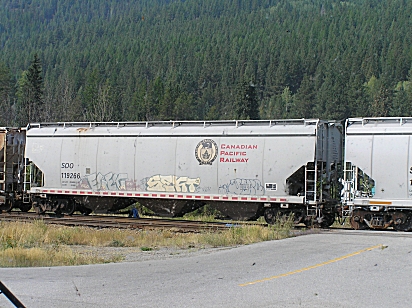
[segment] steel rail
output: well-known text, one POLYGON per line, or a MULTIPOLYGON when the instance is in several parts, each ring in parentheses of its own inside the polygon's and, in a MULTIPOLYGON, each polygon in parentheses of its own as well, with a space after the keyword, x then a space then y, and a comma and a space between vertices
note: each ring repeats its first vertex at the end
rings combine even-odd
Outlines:
POLYGON ((0 220, 5 221, 11 221, 32 222, 36 220, 40 220, 45 223, 52 224, 72 226, 84 226, 100 228, 138 229, 156 229, 160 228, 167 229, 171 229, 175 231, 185 232, 212 231, 217 231, 227 229, 238 225, 228 223, 191 221, 167 219, 143 218, 133 218, 117 216, 90 215, 88 216, 77 215, 69 216, 60 216, 48 214, 43 215, 39 215, 35 213, 9 212, 0 215, 0 220))

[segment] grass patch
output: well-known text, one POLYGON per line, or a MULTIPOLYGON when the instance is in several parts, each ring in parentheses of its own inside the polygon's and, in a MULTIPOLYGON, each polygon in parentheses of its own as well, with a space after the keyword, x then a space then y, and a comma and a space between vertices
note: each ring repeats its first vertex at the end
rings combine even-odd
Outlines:
POLYGON ((331 228, 343 228, 352 229, 349 218, 345 218, 347 219, 336 219, 332 225, 331 228))
POLYGON ((187 220, 201 221, 208 222, 214 222, 220 220, 218 219, 224 216, 218 211, 219 210, 214 209, 208 205, 205 205, 200 208, 184 215, 183 218, 187 220))
POLYGON ((142 252, 165 247, 184 249, 211 247, 220 247, 242 245, 265 241, 290 237, 293 223, 288 221, 267 227, 260 225, 245 225, 228 228, 222 231, 216 232, 181 233, 170 230, 134 230, 112 229, 97 229, 85 227, 70 227, 49 225, 40 220, 32 223, 14 222, 0 222, 0 267, 50 266, 65 265, 76 265, 122 261, 122 256, 117 255, 106 257, 101 257, 94 254, 82 254, 71 248, 75 246, 114 247, 139 247, 142 252))
POLYGON ((120 261, 119 256, 114 257, 110 259, 98 258, 95 256, 86 256, 73 252, 69 247, 45 247, 31 248, 15 247, 10 249, 0 250, 0 267, 36 267, 55 266, 80 265, 100 263, 115 262, 120 261))

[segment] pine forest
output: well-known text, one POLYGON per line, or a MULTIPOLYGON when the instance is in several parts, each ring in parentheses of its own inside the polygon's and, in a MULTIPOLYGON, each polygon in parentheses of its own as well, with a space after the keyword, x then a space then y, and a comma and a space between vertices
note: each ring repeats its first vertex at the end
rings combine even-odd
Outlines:
POLYGON ((412 1, 404 0, 381 1, 375 0, 150 0, 0 0, 0 126, 24 126, 31 122, 78 121, 126 121, 315 118, 340 120, 351 117, 394 116, 412 116, 412 1))

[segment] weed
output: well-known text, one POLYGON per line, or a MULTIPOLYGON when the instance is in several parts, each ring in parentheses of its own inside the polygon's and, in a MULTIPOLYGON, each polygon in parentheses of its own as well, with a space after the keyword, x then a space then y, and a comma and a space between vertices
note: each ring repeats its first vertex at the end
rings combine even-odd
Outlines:
POLYGON ((17 241, 9 236, 6 236, 2 241, 2 248, 4 249, 13 248, 17 246, 17 241))
POLYGON ((114 240, 113 240, 109 246, 114 247, 123 247, 126 245, 121 241, 116 239, 114 240))
POLYGON ((220 247, 242 245, 258 242, 289 237, 294 222, 287 220, 268 227, 259 225, 249 225, 233 226, 218 232, 180 233, 169 230, 144 230, 98 229, 83 227, 67 227, 48 225, 38 220, 33 223, 7 222, 0 223, 0 266, 45 266, 68 265, 114 262, 119 262, 123 258, 119 256, 112 256, 106 259, 92 255, 77 254, 70 247, 74 245, 106 247, 139 247, 143 251, 151 251, 155 247, 175 247, 185 249, 191 248, 220 247))
POLYGON ((0 251, 0 267, 23 267, 46 266, 71 265, 76 265, 96 263, 103 263, 105 260, 93 257, 94 258, 88 258, 72 252, 69 248, 59 248, 55 247, 51 248, 33 248, 27 249, 19 247, 0 251))
POLYGON ((208 205, 207 204, 202 207, 196 210, 186 214, 183 217, 188 220, 198 220, 208 222, 212 222, 217 221, 216 217, 221 217, 222 215, 218 210, 214 209, 208 205))

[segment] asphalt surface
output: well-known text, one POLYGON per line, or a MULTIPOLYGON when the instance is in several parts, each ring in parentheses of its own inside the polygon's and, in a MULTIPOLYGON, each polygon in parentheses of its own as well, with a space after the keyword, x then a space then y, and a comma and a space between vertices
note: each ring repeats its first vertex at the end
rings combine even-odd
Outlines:
MULTIPOLYGON (((412 233, 356 231, 332 232, 306 235, 284 240, 267 242, 187 257, 124 263, 70 267, 34 268, 0 268, 0 280, 28 307, 385 307, 389 306, 412 307, 412 233)), ((0 307, 13 307, 4 296, 0 294, 0 307)))

